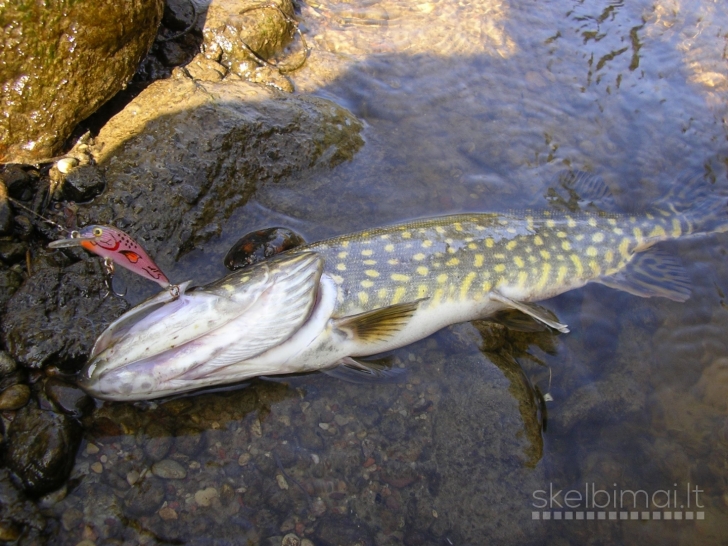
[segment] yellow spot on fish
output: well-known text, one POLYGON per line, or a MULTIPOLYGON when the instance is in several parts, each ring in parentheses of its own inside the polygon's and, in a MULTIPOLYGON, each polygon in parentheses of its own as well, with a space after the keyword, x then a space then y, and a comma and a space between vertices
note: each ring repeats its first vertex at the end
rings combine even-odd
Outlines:
POLYGON ((497 264, 494 268, 495 271, 497 272, 501 272, 505 271, 506 267, 504 264, 497 264))
POLYGON ((633 234, 638 243, 641 243, 643 239, 643 235, 641 229, 637 227, 636 226, 633 230, 633 234))
POLYGON ((551 219, 547 219, 549 220, 546 220, 546 226, 549 228, 554 228, 555 226, 555 221, 551 219))
POLYGON ((414 260, 419 261, 424 260, 426 256, 422 253, 418 253, 413 256, 413 258, 414 260))
POLYGON ((369 288, 373 286, 373 281, 367 279, 360 282, 361 286, 365 288, 369 288))
POLYGON ((481 225, 477 224, 476 224, 475 228, 479 231, 481 231, 485 230, 485 227, 481 225))
POLYGON ((563 231, 560 231, 556 233, 557 237, 561 238, 565 238, 567 237, 567 233, 563 231))
POLYGON ((682 234, 682 230, 679 219, 675 218, 673 218, 672 223, 672 236, 676 238, 680 236, 682 234))
POLYGON ((493 255, 493 257, 494 259, 503 260, 506 258, 506 255, 502 253, 497 253, 493 255))
POLYGON ((378 291, 378 296, 380 300, 384 300, 388 295, 388 291, 389 292, 387 288, 380 288, 378 291))
MULTIPOLYGON (((225 284, 223 287, 226 291, 231 292, 232 292, 235 290, 235 286, 231 284, 225 284)), ((246 282, 242 280, 241 278, 241 282, 246 282)))
POLYGON ((473 281, 476 277, 476 272, 471 272, 466 275, 463 281, 460 292, 460 299, 465 299, 468 292, 473 281))
POLYGON ((483 264, 484 259, 484 255, 480 254, 476 254, 474 257, 474 266, 477 267, 481 267, 483 264))
POLYGON ((332 275, 331 278, 333 279, 336 284, 342 284, 344 279, 341 276, 337 275, 332 275))
POLYGON ((411 232, 407 231, 403 231, 401 235, 403 239, 407 239, 411 238, 411 232))
POLYGON ((366 305, 368 303, 369 297, 367 292, 362 291, 358 293, 358 298, 360 302, 362 305, 366 305))
POLYGON ((599 265, 596 260, 590 260, 589 262, 589 266, 595 276, 599 275, 601 271, 599 265))
POLYGON ((630 242, 628 238, 624 238, 621 242, 619 246, 619 251, 622 257, 626 259, 630 259, 629 246, 630 242))
POLYGON ((373 254, 373 250, 371 249, 366 249, 361 252, 362 257, 363 256, 370 256, 373 254))
POLYGON ((455 266, 459 264, 460 262, 458 258, 451 258, 450 260, 446 262, 446 265, 451 266, 455 266))
POLYGON ((336 269, 339 271, 344 271, 348 268, 346 268, 346 264, 342 263, 338 263, 340 264, 337 264, 336 269))
POLYGON ((646 217, 650 220, 654 220, 654 215, 653 215, 650 213, 646 213, 646 217))
POLYGON ((443 274, 438 275, 437 280, 438 283, 442 284, 446 282, 448 278, 448 275, 443 273, 443 274))
POLYGON ((390 238, 390 235, 388 234, 384 234, 380 236, 380 240, 381 239, 385 240, 390 238))
POLYGON ((432 298, 432 306, 434 306, 439 303, 440 299, 441 300, 444 293, 444 289, 443 288, 439 288, 435 290, 435 291, 432 298))
POLYGON ((456 231, 460 232, 464 230, 463 229, 461 223, 457 222, 456 222, 453 224, 456 230, 456 231))
POLYGON ((524 267, 524 260, 519 256, 515 256, 513 259, 513 260, 517 267, 521 268, 524 267))
POLYGON ((548 281, 551 270, 551 264, 547 263, 544 263, 540 279, 536 286, 536 290, 540 290, 544 288, 548 281))
POLYGON ((582 263, 580 259, 577 255, 572 255, 570 256, 572 263, 573 263, 576 270, 576 276, 580 278, 583 274, 583 267, 582 263))
POLYGON ((609 217, 608 222, 610 225, 615 226, 617 222, 616 219, 612 218, 610 218, 609 217))
POLYGON ((444 228, 440 226, 436 226, 435 229, 437 233, 442 234, 445 232, 444 228))
POLYGON ((605 238, 603 233, 596 233, 592 235, 592 242, 596 243, 600 243, 604 241, 604 237, 605 238))
POLYGON ((529 264, 530 263, 536 263, 538 260, 536 256, 531 254, 528 257, 529 264))
POLYGON ((613 232, 617 235, 622 235, 624 233, 622 229, 617 227, 618 228, 614 228, 613 232))
POLYGON ((349 245, 349 241, 346 241, 346 240, 341 243, 343 248, 347 248, 349 245))
POLYGON ((421 284, 422 285, 418 285, 417 291, 417 295, 418 299, 420 299, 426 297, 428 292, 428 288, 427 285, 421 284))
POLYGON ((651 237, 666 237, 666 233, 663 227, 658 225, 653 228, 649 235, 651 237))
POLYGON ((563 241, 561 246, 563 250, 567 251, 571 249, 571 244, 567 241, 563 241))
POLYGON ((394 251, 394 245, 392 244, 388 244, 384 247, 385 249, 385 251, 390 252, 394 251))
POLYGON ((550 259, 550 255, 551 256, 549 252, 545 250, 541 250, 540 253, 540 254, 542 258, 547 260, 550 259))
POLYGON ((598 252, 596 248, 592 246, 589 246, 586 250, 587 257, 588 256, 593 257, 597 256, 598 252))
POLYGON ((395 291, 391 301, 391 305, 395 305, 400 302, 405 295, 406 291, 405 287, 399 286, 395 291))
POLYGON ((508 229, 507 227, 507 232, 511 234, 513 234, 517 233, 517 230, 515 228, 509 227, 508 229))
POLYGON ((518 243, 516 240, 511 240, 506 245, 506 249, 508 250, 514 250, 518 243))
POLYGON ((567 226, 570 228, 572 228, 576 227, 577 223, 576 222, 572 217, 568 216, 567 217, 567 226))
POLYGON ((387 263, 391 265, 397 265, 400 263, 399 259, 394 258, 388 260, 387 263))
POLYGON ((575 240, 580 241, 584 239, 584 234, 579 234, 575 236, 575 240))
POLYGON ((536 235, 533 240, 535 245, 539 246, 543 245, 543 239, 538 235, 536 235))
POLYGON ((518 284, 519 288, 524 288, 528 279, 528 273, 525 271, 520 271, 518 275, 518 284))
POLYGON ((448 253, 450 254, 454 254, 456 251, 456 249, 452 247, 448 247, 447 250, 448 253))
POLYGON ((407 282, 410 280, 410 276, 398 273, 392 273, 390 277, 393 281, 402 282, 407 282))
POLYGON ((534 232, 534 220, 532 216, 527 216, 526 219, 527 225, 527 229, 532 232, 533 230, 534 232))
POLYGON ((597 221, 594 217, 590 217, 588 220, 588 225, 592 227, 596 227, 597 225, 597 221))
POLYGON ((375 278, 380 276, 379 272, 375 270, 371 269, 365 270, 365 272, 367 276, 375 278))
POLYGON ((604 256, 604 260, 606 264, 611 264, 614 258, 614 254, 612 250, 610 249, 605 252, 604 256))
POLYGON ((488 248, 493 248, 494 244, 494 240, 491 238, 486 238, 485 241, 485 246, 488 248))
POLYGON ((423 276, 428 274, 429 271, 427 267, 423 266, 419 266, 416 270, 418 274, 423 275, 423 276))
POLYGON ((338 258, 340 259, 344 259, 346 258, 348 254, 346 251, 343 251, 338 253, 338 258))
POLYGON ((555 282, 557 286, 563 284, 564 280, 565 280, 568 269, 566 266, 560 266, 557 273, 557 277, 555 282))
POLYGON ((470 243, 469 242, 468 247, 471 250, 475 250, 477 249, 477 245, 474 243, 470 243))
POLYGON ((370 259, 369 260, 365 260, 364 259, 363 264, 368 265, 376 265, 376 260, 370 259))
POLYGON ((487 292, 486 293, 490 291, 492 287, 492 285, 490 282, 486 281, 485 281, 482 286, 482 288, 483 292, 487 292))
POLYGON ((421 245, 422 247, 427 248, 431 247, 432 245, 433 244, 431 240, 424 240, 421 245))

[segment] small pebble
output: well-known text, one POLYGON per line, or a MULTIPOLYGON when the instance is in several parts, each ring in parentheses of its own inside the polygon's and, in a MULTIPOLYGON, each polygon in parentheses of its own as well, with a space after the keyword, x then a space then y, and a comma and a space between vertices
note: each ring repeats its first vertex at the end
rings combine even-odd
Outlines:
POLYGON ((102 473, 103 471, 103 466, 100 462, 96 462, 90 465, 90 467, 92 471, 98 474, 102 473))
POLYGON ((176 511, 172 508, 168 506, 164 506, 166 507, 161 508, 158 513, 161 519, 166 520, 174 520, 178 519, 178 515, 176 511))
POLYGON ((187 475, 185 468, 176 461, 169 459, 164 459, 153 464, 152 469, 152 473, 156 476, 163 479, 184 479, 187 475))
POLYGON ((86 454, 91 455, 96 454, 99 452, 99 448, 94 444, 92 443, 88 443, 85 449, 86 454))
POLYGON ((210 505, 215 498, 219 496, 217 490, 213 487, 209 487, 202 490, 198 490, 194 495, 195 502, 200 506, 206 507, 210 505))
POLYGON ((0 351, 0 376, 8 375, 12 373, 17 369, 17 365, 13 358, 7 353, 3 351, 0 351))
POLYGON ((15 384, 10 387, 1 393, 0 394, 0 410, 16 410, 21 408, 26 405, 30 397, 30 390, 28 386, 24 384, 15 384))
POLYGON ((289 486, 285 478, 282 474, 277 474, 276 476, 276 480, 278 485, 280 489, 284 490, 288 490, 289 486))
POLYGON ((250 462, 251 458, 251 457, 250 453, 244 453, 239 456, 238 461, 239 466, 245 466, 250 462))
POLYGON ((289 533, 283 537, 282 541, 281 546, 301 546, 301 541, 298 536, 292 533, 289 533))
POLYGON ((136 483, 137 483, 140 477, 140 473, 136 470, 131 470, 131 471, 127 473, 126 477, 127 483, 132 486, 136 483))
POLYGON ((319 427, 324 430, 328 430, 330 427, 331 426, 327 423, 324 423, 322 422, 318 424, 319 427))

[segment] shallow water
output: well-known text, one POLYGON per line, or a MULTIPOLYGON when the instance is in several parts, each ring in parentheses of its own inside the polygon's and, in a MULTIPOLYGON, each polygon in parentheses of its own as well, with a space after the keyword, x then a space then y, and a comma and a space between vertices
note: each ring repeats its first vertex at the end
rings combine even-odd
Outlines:
MULTIPOLYGON (((406 371, 400 384, 355 385, 317 374, 274 382, 256 381, 243 389, 184 398, 152 406, 107 405, 89 429, 74 472, 79 485, 50 510, 60 518, 59 541, 71 544, 85 538, 100 543, 116 538, 132 542, 253 543, 294 532, 319 544, 631 543, 641 540, 666 544, 720 544, 728 541, 728 462, 728 375, 726 234, 665 245, 681 257, 695 286, 687 303, 642 299, 593 285, 545 302, 573 331, 548 340, 498 331, 500 342, 483 341, 473 325, 456 326, 391 355, 396 366, 406 371), (529 383, 550 394, 546 432, 533 435, 538 418, 529 383), (529 381, 498 367, 516 355, 529 381), (634 491, 644 491, 654 502, 634 508, 634 491), (184 470, 184 477, 164 477, 158 461, 175 471, 184 470), (563 521, 532 519, 554 509, 563 521)), ((593 171, 605 178, 622 210, 641 210, 679 180, 679 173, 707 172, 726 185, 726 137, 728 16, 718 0, 633 2, 312 2, 302 8, 303 29, 312 52, 306 67, 291 76, 299 92, 319 94, 343 104, 367 123, 364 147, 349 164, 262 188, 228 223, 221 238, 181 259, 170 276, 205 281, 223 274, 222 256, 242 232, 280 224, 300 231, 309 240, 426 215, 548 207, 545 197, 552 176, 564 167, 593 171)))

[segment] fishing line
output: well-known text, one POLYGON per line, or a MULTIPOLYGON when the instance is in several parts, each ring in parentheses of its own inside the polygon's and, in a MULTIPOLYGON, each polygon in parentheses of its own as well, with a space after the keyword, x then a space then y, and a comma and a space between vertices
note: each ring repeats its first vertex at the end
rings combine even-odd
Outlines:
POLYGON ((70 235, 72 231, 49 219, 34 211, 13 198, 6 196, 7 200, 25 211, 30 213, 39 218, 43 221, 55 227, 59 230, 70 235))

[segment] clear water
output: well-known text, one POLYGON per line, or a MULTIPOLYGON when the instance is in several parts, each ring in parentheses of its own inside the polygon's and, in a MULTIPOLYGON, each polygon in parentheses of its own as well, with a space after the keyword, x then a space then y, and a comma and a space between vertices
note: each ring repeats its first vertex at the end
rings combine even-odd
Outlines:
MULTIPOLYGON (((61 519, 58 540, 73 545, 83 538, 102 543, 113 538, 132 542, 256 543, 293 532, 318 544, 537 544, 598 543, 725 544, 728 540, 728 371, 726 235, 668 244, 682 259, 695 286, 692 298, 684 304, 638 298, 593 285, 544 303, 573 331, 556 339, 511 334, 493 351, 480 351, 483 342, 473 325, 458 325, 392 355, 407 372, 403 382, 386 385, 353 385, 319 374, 253 383, 246 388, 185 398, 155 406, 106 405, 89 428, 74 473, 79 485, 50 510, 61 519), (549 394, 547 430, 540 436, 531 385, 549 394), (184 479, 160 479, 155 459, 173 460, 186 470, 184 479), (528 380, 502 366, 517 357, 528 380), (561 521, 539 519, 552 510, 561 521)), ((361 1, 343 2, 313 1, 302 8, 302 27, 313 53, 305 67, 291 76, 299 92, 321 95, 346 106, 366 122, 366 145, 349 164, 259 189, 253 199, 231 219, 220 239, 184 257, 171 276, 205 281, 223 274, 222 256, 242 232, 273 225, 293 227, 309 240, 412 218, 470 210, 494 211, 548 206, 544 198, 551 177, 564 167, 593 171, 603 176, 623 210, 639 210, 661 195, 685 173, 709 172, 719 184, 727 184, 728 13, 720 0, 595 1, 361 1)))

